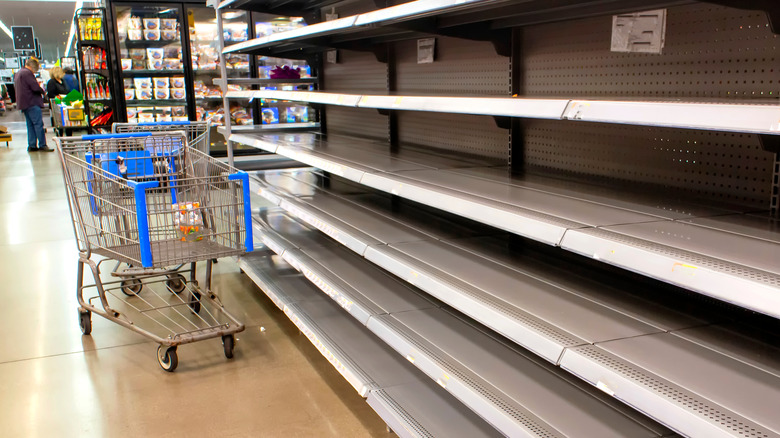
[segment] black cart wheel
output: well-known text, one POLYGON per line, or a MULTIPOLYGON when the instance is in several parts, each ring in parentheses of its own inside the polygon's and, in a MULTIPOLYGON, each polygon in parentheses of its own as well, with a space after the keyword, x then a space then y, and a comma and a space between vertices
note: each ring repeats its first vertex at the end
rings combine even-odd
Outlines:
POLYGON ((222 336, 222 340, 225 354, 226 358, 231 359, 233 358, 234 354, 233 352, 235 344, 235 338, 233 334, 229 334, 231 335, 226 335, 222 336))
POLYGON ((191 296, 190 297, 190 301, 188 304, 191 309, 194 313, 199 313, 201 308, 201 301, 200 303, 201 294, 193 289, 191 296))
POLYGON ((129 296, 136 296, 142 291, 143 285, 140 279, 135 278, 131 278, 126 280, 122 280, 120 284, 123 292, 124 293, 129 296))
POLYGON ((92 330, 91 323, 91 312, 85 310, 79 309, 79 325, 83 335, 90 335, 92 330))
POLYGON ((173 372, 178 367, 177 346, 167 347, 160 345, 157 350, 158 362, 164 371, 173 372))
POLYGON ((184 276, 180 274, 176 274, 168 277, 166 284, 171 291, 175 294, 180 294, 186 287, 186 280, 184 276))

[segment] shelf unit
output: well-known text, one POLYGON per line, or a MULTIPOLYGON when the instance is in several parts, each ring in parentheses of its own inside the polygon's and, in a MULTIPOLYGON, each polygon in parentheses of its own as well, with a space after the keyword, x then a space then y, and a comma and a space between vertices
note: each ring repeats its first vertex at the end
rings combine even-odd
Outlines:
POLYGON ((108 31, 105 8, 83 8, 76 11, 73 19, 76 26, 76 54, 80 83, 80 89, 84 97, 84 103, 87 127, 82 128, 91 133, 106 129, 105 125, 101 126, 92 125, 92 120, 99 115, 92 113, 92 103, 100 103, 114 111, 111 121, 116 121, 116 100, 112 79, 111 49, 107 39, 108 31), (89 97, 87 90, 87 75, 94 75, 102 77, 111 97, 102 99, 93 99, 89 97), (106 55, 106 69, 87 69, 85 59, 85 49, 99 49, 104 51, 106 55), (90 39, 82 39, 83 32, 82 25, 82 19, 100 19, 100 28, 104 39, 100 40, 90 39))
MULTIPOLYGON (((226 129, 231 140, 312 166, 318 171, 268 172, 257 177, 255 190, 299 225, 267 221, 261 233, 273 250, 403 356, 414 343, 392 331, 412 323, 373 311, 369 296, 375 284, 360 284, 338 266, 352 259, 362 272, 378 267, 441 302, 456 315, 521 352, 602 391, 608 400, 621 402, 685 436, 780 436, 780 426, 762 401, 779 397, 777 340, 754 331, 767 324, 773 332, 780 318, 780 219, 780 155, 780 104, 771 61, 776 54, 776 12, 758 0, 739 4, 750 13, 694 1, 617 2, 573 1, 556 2, 452 1, 418 0, 379 10, 369 1, 335 7, 341 18, 224 47, 223 53, 307 58, 334 49, 344 53, 335 64, 323 62, 319 92, 252 90, 225 93, 225 100, 273 99, 315 104, 324 115, 320 133, 269 134, 226 129), (669 37, 662 56, 609 53, 610 15, 667 7, 669 37), (417 64, 415 38, 436 37, 434 63, 417 64), (421 204, 424 212, 404 216, 398 212, 421 204), (716 32, 719 43, 708 44, 701 37, 716 32), (469 220, 490 228, 455 226, 469 220), (668 290, 673 301, 651 298, 668 290), (302 223, 320 233, 299 232, 302 223)), ((432 356, 411 361, 436 382, 442 375, 433 356, 457 354, 465 343, 450 340, 459 330, 442 326, 421 337, 432 356)), ((452 395, 503 433, 520 434, 495 418, 502 416, 458 386, 452 395)), ((478 374, 501 392, 510 389, 498 376, 478 374)))
MULTIPOLYGON (((378 267, 457 310, 526 349, 526 357, 535 354, 579 377, 687 436, 730 436, 741 426, 758 436, 775 436, 780 426, 760 401, 775 397, 780 389, 776 360, 770 358, 780 352, 772 342, 752 341, 744 347, 745 339, 715 306, 694 316, 685 312, 684 307, 707 309, 694 295, 659 298, 654 286, 625 281, 621 287, 610 273, 580 272, 579 266, 532 251, 519 255, 505 249, 506 237, 452 218, 444 220, 434 212, 411 205, 393 209, 393 199, 320 173, 307 170, 258 172, 252 180, 253 191, 285 212, 260 214, 265 222, 257 231, 263 242, 360 322, 507 436, 523 436, 509 402, 481 398, 485 387, 496 388, 537 414, 540 410, 512 390, 527 389, 521 365, 500 360, 486 342, 472 338, 468 328, 446 323, 452 318, 435 309, 411 309, 392 300, 395 308, 377 304, 391 299, 390 281, 378 267), (727 425, 712 418, 722 414, 736 420, 727 425), (731 390, 712 389, 711 381, 721 382, 731 390), (691 364, 690 372, 680 371, 680 363, 691 364), (482 346, 480 353, 467 351, 477 345, 482 346), (516 421, 501 425, 506 416, 516 421)), ((557 423, 575 417, 559 410, 546 422, 566 436, 608 436, 606 431, 584 433, 557 423)), ((549 389, 552 385, 535 375, 529 380, 549 389)), ((565 396, 581 409, 588 404, 574 397, 565 396)), ((547 399, 536 393, 529 400, 547 399)), ((584 418, 574 422, 584 428, 584 418)), ((605 415, 591 413, 595 419, 605 415)))

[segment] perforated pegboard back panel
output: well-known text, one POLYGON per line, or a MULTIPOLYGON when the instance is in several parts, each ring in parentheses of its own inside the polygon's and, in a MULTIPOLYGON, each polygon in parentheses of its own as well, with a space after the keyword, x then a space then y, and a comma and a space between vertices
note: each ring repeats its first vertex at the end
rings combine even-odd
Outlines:
POLYGON ((338 50, 338 63, 324 63, 324 90, 331 92, 342 92, 354 94, 386 94, 387 86, 387 64, 379 62, 372 52, 344 50, 338 50))
POLYGON ((384 141, 388 141, 389 137, 388 124, 388 117, 380 114, 376 110, 347 107, 330 106, 326 108, 327 113, 326 117, 327 129, 328 134, 338 134, 355 136, 384 141))
POLYGON ((492 117, 422 112, 399 112, 399 139, 402 144, 412 144, 462 154, 495 159, 497 165, 507 164, 508 156, 508 130, 497 127, 492 117))
MULTIPOLYGON (((611 17, 600 17, 528 27, 523 32, 523 90, 528 96, 669 98, 682 99, 770 99, 780 96, 779 39, 770 32, 765 14, 704 4, 694 4, 668 9, 666 45, 662 55, 610 52, 611 17)), ((753 208, 769 208, 773 156, 762 150, 756 135, 618 125, 527 120, 524 124, 525 147, 524 162, 527 170, 570 174, 589 179, 659 184, 706 199, 732 202, 753 208)))
POLYGON ((437 37, 435 62, 427 64, 417 64, 417 40, 399 42, 395 44, 397 89, 399 94, 429 94, 459 96, 477 95, 482 96, 508 96, 510 91, 510 58, 497 55, 491 43, 482 41, 474 41, 445 37, 437 37))
POLYGON ((612 18, 607 16, 527 27, 523 32, 524 94, 534 96, 588 97, 592 96, 702 98, 777 98, 780 94, 780 38, 770 31, 767 17, 763 12, 747 11, 700 3, 668 9, 666 41, 662 55, 610 52, 612 18))
POLYGON ((540 173, 562 173, 605 182, 627 181, 660 185, 674 188, 689 195, 762 209, 769 207, 772 173, 773 155, 763 151, 756 135, 745 134, 601 124, 595 123, 574 123, 562 121, 527 120, 524 124, 525 144, 525 164, 528 170, 540 173))

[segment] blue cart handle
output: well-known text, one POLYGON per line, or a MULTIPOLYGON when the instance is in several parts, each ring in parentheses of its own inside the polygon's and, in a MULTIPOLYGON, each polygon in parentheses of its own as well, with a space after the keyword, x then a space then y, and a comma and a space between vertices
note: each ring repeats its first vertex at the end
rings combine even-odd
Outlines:
POLYGON ((148 211, 146 197, 146 190, 149 189, 159 187, 159 181, 154 181, 138 182, 128 181, 129 185, 134 191, 134 196, 136 204, 136 211, 138 232, 139 246, 141 257, 141 263, 144 268, 149 268, 153 266, 153 255, 151 249, 151 245, 150 232, 148 220, 148 211))
POLYGON ((136 124, 139 126, 166 126, 185 125, 189 125, 191 121, 171 121, 169 122, 146 122, 136 124))
POLYGON ((82 140, 90 140, 113 139, 127 138, 144 137, 152 136, 152 132, 139 132, 137 133, 131 133, 109 134, 104 134, 86 135, 81 137, 82 140))
POLYGON ((243 183, 243 197, 244 205, 245 233, 245 243, 246 251, 250 252, 254 250, 253 241, 253 235, 252 218, 248 174, 249 173, 241 171, 234 174, 227 175, 229 180, 241 180, 243 183))

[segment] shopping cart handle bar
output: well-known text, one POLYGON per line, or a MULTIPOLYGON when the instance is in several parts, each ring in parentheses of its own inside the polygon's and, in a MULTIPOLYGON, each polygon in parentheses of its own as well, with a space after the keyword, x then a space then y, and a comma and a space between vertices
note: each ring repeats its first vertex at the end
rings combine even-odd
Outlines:
POLYGON ((245 243, 246 251, 250 252, 254 250, 253 241, 253 234, 251 206, 249 187, 249 183, 248 172, 240 171, 236 173, 228 175, 228 180, 241 180, 242 182, 244 208, 245 230, 245 243))
POLYGON ((113 139, 125 138, 142 137, 147 137, 153 134, 149 132, 139 132, 137 133, 131 133, 109 134, 102 134, 86 135, 81 137, 82 140, 90 140, 113 139))
POLYGON ((169 122, 146 122, 136 124, 139 126, 170 126, 185 125, 189 125, 191 121, 171 121, 169 122))
POLYGON ((142 266, 145 268, 153 267, 153 260, 150 241, 150 235, 148 219, 148 211, 146 197, 146 190, 158 187, 159 181, 150 181, 140 182, 128 181, 129 185, 134 191, 134 196, 136 204, 136 208, 138 232, 142 266))

